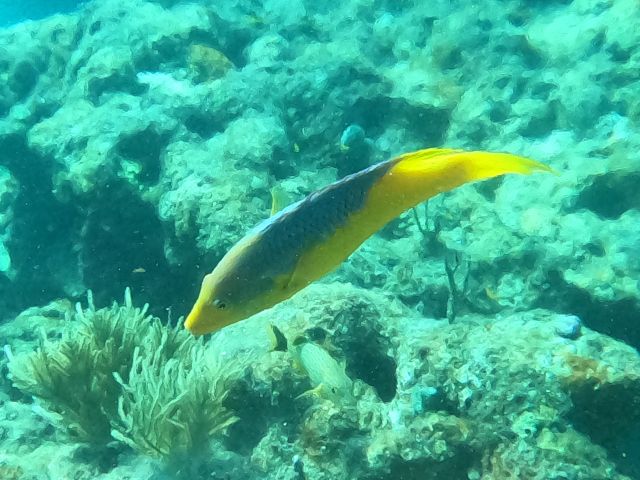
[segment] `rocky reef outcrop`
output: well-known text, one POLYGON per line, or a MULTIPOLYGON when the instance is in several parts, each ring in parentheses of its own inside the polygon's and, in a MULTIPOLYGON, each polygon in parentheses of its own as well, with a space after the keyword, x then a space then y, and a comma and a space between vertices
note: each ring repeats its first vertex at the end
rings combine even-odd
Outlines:
POLYGON ((79 297, 90 287, 98 299, 110 302, 129 284, 159 308, 168 304, 185 311, 201 277, 246 230, 269 213, 270 188, 281 185, 294 200, 344 174, 411 148, 442 145, 473 149, 508 150, 544 161, 556 168, 559 176, 533 179, 510 178, 464 188, 429 203, 426 214, 404 216, 368 243, 334 278, 369 288, 384 288, 429 316, 446 317, 449 282, 443 258, 461 265, 458 313, 486 313, 542 306, 580 315, 587 324, 637 345, 639 337, 627 328, 638 313, 638 205, 635 185, 638 144, 632 128, 637 122, 637 30, 622 19, 636 7, 626 0, 609 4, 557 3, 548 8, 487 2, 480 17, 472 5, 452 9, 447 2, 389 4, 352 2, 325 8, 307 2, 223 5, 195 3, 110 0, 86 5, 80 12, 14 26, 0 32, 3 82, 0 104, 1 229, 0 284, 9 293, 1 300, 5 314, 62 296, 79 297), (548 41, 562 24, 562 41, 548 41), (619 319, 613 327, 601 319, 610 314, 619 319))

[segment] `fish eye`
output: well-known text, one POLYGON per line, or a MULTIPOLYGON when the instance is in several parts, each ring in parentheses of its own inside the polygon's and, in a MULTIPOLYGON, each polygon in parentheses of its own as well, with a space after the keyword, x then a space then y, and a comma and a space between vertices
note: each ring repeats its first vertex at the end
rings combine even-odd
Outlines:
POLYGON ((226 308, 226 304, 220 300, 219 299, 215 299, 213 303, 214 306, 221 310, 225 309, 226 308))

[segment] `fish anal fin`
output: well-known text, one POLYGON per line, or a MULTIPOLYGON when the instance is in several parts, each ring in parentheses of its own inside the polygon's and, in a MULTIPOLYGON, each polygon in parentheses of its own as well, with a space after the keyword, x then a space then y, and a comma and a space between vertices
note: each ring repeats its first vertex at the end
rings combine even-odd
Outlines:
POLYGON ((313 388, 304 392, 296 397, 295 400, 299 400, 299 399, 311 397, 321 398, 323 397, 323 393, 325 389, 324 384, 320 383, 320 384, 313 388))

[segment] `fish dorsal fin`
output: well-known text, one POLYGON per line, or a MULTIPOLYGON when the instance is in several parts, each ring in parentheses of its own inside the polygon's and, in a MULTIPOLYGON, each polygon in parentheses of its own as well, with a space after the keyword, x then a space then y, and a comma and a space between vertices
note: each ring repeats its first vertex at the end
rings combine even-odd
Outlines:
POLYGON ((288 349, 288 344, 287 340, 285 336, 278 327, 273 324, 269 324, 267 330, 267 334, 269 338, 270 342, 271 351, 275 351, 286 352, 288 349))
POLYGON ((285 208, 290 202, 289 196, 282 186, 276 185, 270 189, 271 197, 271 210, 270 215, 272 216, 276 214, 285 208))

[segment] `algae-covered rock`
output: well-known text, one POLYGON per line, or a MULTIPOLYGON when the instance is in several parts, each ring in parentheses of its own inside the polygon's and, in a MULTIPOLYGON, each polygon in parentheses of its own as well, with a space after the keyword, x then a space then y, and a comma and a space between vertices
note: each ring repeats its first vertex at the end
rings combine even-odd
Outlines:
POLYGON ((540 434, 536 444, 532 445, 521 441, 501 444, 489 455, 483 459, 483 469, 487 472, 477 477, 483 480, 513 479, 528 478, 532 479, 569 478, 627 480, 631 478, 617 472, 611 463, 605 450, 591 442, 588 438, 571 429, 561 432, 554 432, 545 428, 540 434))
MULTIPOLYGON (((430 204, 428 219, 404 217, 360 251, 340 273, 341 280, 385 288, 425 315, 445 318, 451 301, 443 254, 459 255, 469 267, 454 311, 480 314, 561 302, 565 311, 578 311, 588 324, 635 343, 638 338, 619 329, 607 330, 593 310, 637 311, 637 267, 632 256, 634 232, 633 164, 639 147, 631 129, 638 110, 633 91, 636 60, 633 27, 605 29, 619 22, 627 2, 588 6, 561 2, 548 9, 488 2, 480 19, 469 5, 451 11, 446 4, 383 6, 371 12, 358 1, 325 8, 299 4, 240 5, 110 0, 89 5, 73 14, 15 26, 0 34, 3 51, 4 92, 1 96, 3 162, 25 189, 25 196, 43 198, 65 222, 52 222, 46 229, 66 241, 52 242, 47 257, 78 264, 61 275, 55 262, 43 266, 44 303, 60 292, 78 295, 91 286, 98 297, 111 298, 135 278, 117 272, 137 270, 139 250, 114 258, 110 241, 95 247, 95 236, 83 232, 108 231, 120 239, 133 229, 104 214, 105 205, 128 211, 156 243, 146 263, 159 265, 189 290, 234 241, 268 212, 269 190, 280 182, 299 182, 299 193, 307 193, 368 164, 414 148, 437 145, 514 151, 548 162, 561 174, 557 177, 506 180, 466 187, 430 204), (358 125, 366 135, 360 147, 345 151, 340 139, 350 125, 358 125), (102 285, 92 281, 95 258, 109 270, 102 285), (561 24, 575 27, 562 30, 563 44, 549 42, 549 33, 561 24), (209 186, 212 176, 225 184, 223 188, 209 186), (35 181, 25 181, 28 172, 37 172, 35 181), (336 18, 353 18, 354 22, 336 22, 336 18), (618 82, 613 90, 606 77, 618 82), (175 158, 191 154, 189 162, 175 158)), ((28 262, 12 257, 10 289, 18 293, 27 280, 28 262)), ((38 243, 17 232, 14 241, 24 246, 24 257, 34 256, 38 243)), ((158 304, 168 297, 158 285, 145 281, 145 288, 158 304)), ((43 222, 34 216, 24 216, 27 232, 43 222)), ((16 311, 29 305, 16 295, 16 311)), ((129 237, 125 243, 132 246, 141 240, 129 237)))
POLYGON ((233 63, 220 51, 210 46, 199 44, 194 44, 189 47, 189 66, 194 79, 198 82, 213 80, 222 76, 228 71, 234 68, 233 63))
POLYGON ((16 180, 6 168, 0 167, 0 273, 11 278, 11 255, 5 243, 10 238, 11 228, 11 223, 13 219, 13 205, 18 195, 18 190, 19 186, 16 180))
POLYGON ((539 310, 498 318, 465 316, 453 324, 423 318, 382 295, 343 284, 314 285, 289 301, 225 331, 223 337, 229 348, 251 331, 264 332, 243 391, 251 399, 252 413, 236 423, 251 441, 252 462, 269 478, 295 474, 294 464, 316 478, 413 478, 442 478, 519 478, 558 472, 573 478, 623 478, 630 465, 619 455, 640 416, 640 355, 634 349, 582 326, 578 318, 539 310), (347 374, 354 380, 353 400, 298 395, 312 387, 304 370, 298 368, 286 352, 269 352, 268 322, 276 322, 288 339, 302 335, 345 362, 347 374), (392 385, 384 396, 384 385, 392 385))
MULTIPOLYGON (((191 476, 196 470, 179 466, 181 447, 196 456, 198 468, 212 468, 227 457, 225 471, 265 478, 300 478, 304 475, 320 479, 455 478, 542 478, 551 471, 573 478, 630 478, 623 475, 634 468, 620 455, 634 452, 629 440, 640 415, 640 356, 635 349, 586 328, 576 317, 537 310, 501 317, 462 316, 453 324, 421 317, 403 304, 384 295, 343 283, 315 284, 291 300, 215 334, 207 348, 152 320, 137 339, 130 336, 124 357, 114 350, 117 373, 102 394, 112 391, 120 400, 104 403, 102 410, 115 438, 137 450, 174 459, 167 469, 191 476), (297 363, 295 347, 300 341, 312 343, 343 366, 352 384, 351 391, 327 396, 309 391, 322 377, 311 378, 309 367, 297 363), (192 443, 205 424, 199 420, 187 439, 176 422, 189 423, 210 413, 227 432, 213 458, 200 457, 201 444, 192 443), (274 352, 268 325, 277 323, 291 349, 274 352), (206 372, 219 362, 225 365, 225 382, 206 372)), ((69 304, 61 303, 34 312, 53 333, 61 328, 60 312, 69 311, 69 304)), ((35 377, 16 367, 18 359, 9 364, 16 382, 40 395, 35 377)), ((51 396, 47 403, 63 414, 58 422, 77 429, 79 418, 51 396)), ((120 318, 127 306, 95 311, 82 311, 83 317, 120 318)), ((10 339, 17 358, 31 358, 17 330, 10 339)), ((41 373, 58 371, 52 339, 38 355, 48 352, 51 362, 41 373)), ((99 321, 94 328, 101 339, 106 331, 99 321)), ((120 336, 114 323, 113 346, 120 336)), ((109 378, 99 374, 89 385, 109 378)), ((60 342, 71 342, 66 332, 60 342)))

